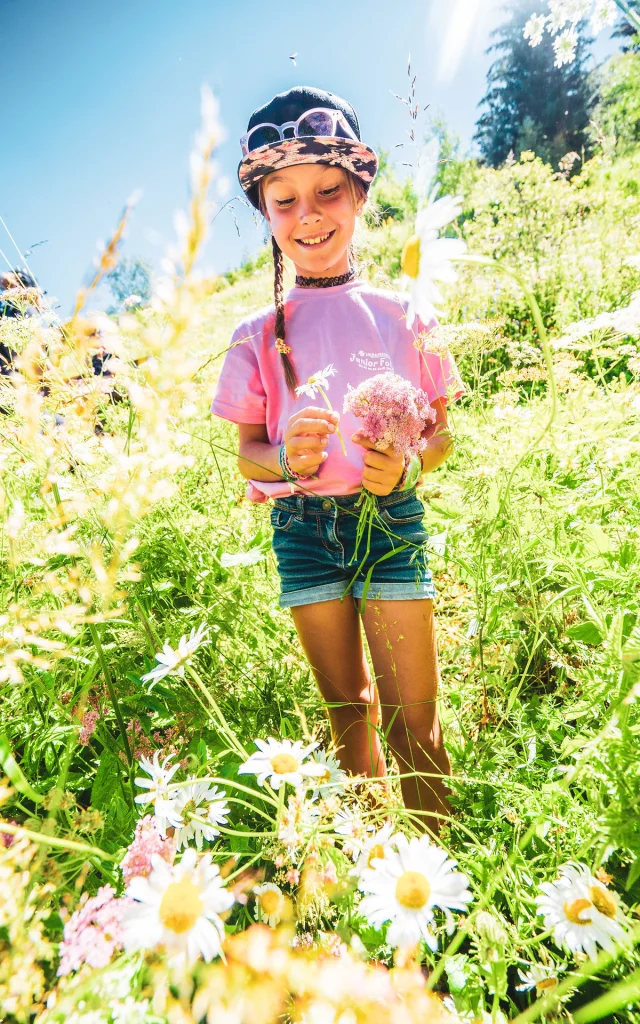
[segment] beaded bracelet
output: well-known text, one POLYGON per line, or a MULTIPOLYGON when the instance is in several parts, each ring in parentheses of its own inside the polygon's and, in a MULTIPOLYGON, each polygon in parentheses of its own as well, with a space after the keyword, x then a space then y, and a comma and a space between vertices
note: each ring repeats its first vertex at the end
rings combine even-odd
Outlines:
POLYGON ((418 455, 415 455, 410 458, 405 458, 405 466, 402 476, 393 490, 400 491, 409 490, 415 485, 420 475, 422 468, 422 461, 418 455))
POLYGON ((291 467, 289 463, 285 445, 282 443, 279 453, 279 465, 284 479, 291 483, 292 482, 296 482, 303 478, 303 475, 295 472, 291 467))

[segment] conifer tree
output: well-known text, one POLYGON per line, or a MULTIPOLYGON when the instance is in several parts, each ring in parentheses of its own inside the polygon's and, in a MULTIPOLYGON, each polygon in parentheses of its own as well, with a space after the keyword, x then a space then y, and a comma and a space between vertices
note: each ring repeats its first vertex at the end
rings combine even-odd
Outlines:
POLYGON ((477 121, 475 138, 485 162, 495 167, 502 164, 512 151, 517 159, 523 150, 532 150, 555 167, 566 153, 588 150, 590 141, 585 131, 589 124, 590 112, 596 100, 589 78, 589 41, 581 30, 574 62, 560 68, 556 67, 551 35, 546 32, 539 46, 531 47, 523 35, 524 26, 541 5, 535 0, 511 0, 505 11, 509 17, 492 33, 496 40, 486 52, 498 54, 487 74, 487 91, 480 105, 486 108, 477 121))

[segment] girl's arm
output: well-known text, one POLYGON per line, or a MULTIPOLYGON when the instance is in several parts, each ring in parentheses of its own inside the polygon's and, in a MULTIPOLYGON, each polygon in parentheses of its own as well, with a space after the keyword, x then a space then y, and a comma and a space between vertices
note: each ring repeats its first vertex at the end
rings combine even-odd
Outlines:
POLYGON ((262 424, 239 424, 239 450, 238 465, 241 475, 247 479, 251 479, 270 482, 283 478, 279 463, 279 447, 273 446, 268 441, 266 426, 262 424))
MULTIPOLYGON (((329 433, 335 432, 339 414, 329 410, 313 407, 307 407, 294 414, 289 420, 285 431, 284 440, 289 465, 294 472, 306 476, 314 474, 327 456, 326 450, 329 433)), ((239 424, 239 453, 238 464, 240 472, 245 478, 268 482, 284 479, 279 463, 280 445, 272 445, 269 441, 265 424, 239 424)))
POLYGON ((444 399, 438 399, 433 403, 433 407, 436 411, 436 420, 428 428, 424 435, 428 441, 427 447, 421 454, 423 472, 427 473, 436 469, 448 459, 453 451, 453 441, 448 426, 447 407, 444 399))

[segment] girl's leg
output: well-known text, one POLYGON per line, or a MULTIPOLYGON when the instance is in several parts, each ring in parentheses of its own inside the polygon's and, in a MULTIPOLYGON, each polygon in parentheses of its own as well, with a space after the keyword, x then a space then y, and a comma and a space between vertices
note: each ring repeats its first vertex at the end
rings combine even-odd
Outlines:
POLYGON ((338 599, 291 608, 292 614, 301 644, 317 681, 324 701, 338 706, 328 708, 334 740, 340 748, 339 759, 343 768, 352 773, 376 777, 385 775, 385 767, 378 730, 379 722, 379 705, 375 685, 371 680, 364 652, 359 616, 353 600, 349 597, 342 602, 338 599))
POLYGON ((425 776, 400 780, 406 809, 431 812, 422 818, 426 827, 436 832, 440 822, 430 815, 450 813, 442 777, 450 774, 449 761, 443 745, 436 703, 439 675, 433 603, 429 600, 367 601, 364 617, 364 625, 371 653, 382 710, 383 727, 388 731, 388 742, 397 760, 400 772, 417 772, 430 773, 425 776))

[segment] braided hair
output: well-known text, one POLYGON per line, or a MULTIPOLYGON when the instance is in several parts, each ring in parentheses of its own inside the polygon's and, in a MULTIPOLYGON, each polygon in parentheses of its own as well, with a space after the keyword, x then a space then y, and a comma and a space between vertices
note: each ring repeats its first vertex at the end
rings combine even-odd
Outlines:
POLYGON ((275 324, 276 347, 279 352, 288 390, 293 394, 298 384, 298 378, 292 361, 290 357, 291 349, 286 343, 286 334, 283 281, 284 267, 284 256, 275 238, 272 234, 272 245, 274 265, 274 301, 276 313, 275 324))

